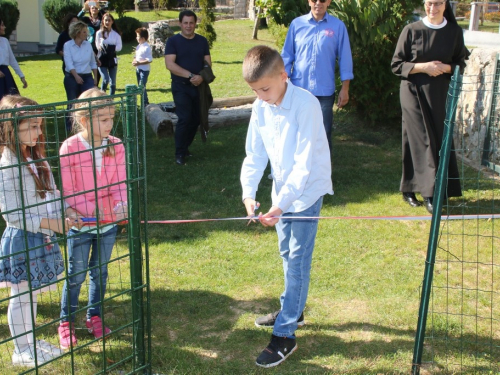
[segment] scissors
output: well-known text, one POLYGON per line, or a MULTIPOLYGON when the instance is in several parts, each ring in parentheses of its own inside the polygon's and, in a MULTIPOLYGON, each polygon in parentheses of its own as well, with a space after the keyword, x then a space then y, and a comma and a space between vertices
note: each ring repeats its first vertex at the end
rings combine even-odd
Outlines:
MULTIPOLYGON (((260 205, 260 204, 257 200, 255 203, 253 216, 255 216, 255 211, 259 209, 260 205)), ((250 223, 255 219, 252 218, 248 221, 247 226, 251 224, 250 223)))

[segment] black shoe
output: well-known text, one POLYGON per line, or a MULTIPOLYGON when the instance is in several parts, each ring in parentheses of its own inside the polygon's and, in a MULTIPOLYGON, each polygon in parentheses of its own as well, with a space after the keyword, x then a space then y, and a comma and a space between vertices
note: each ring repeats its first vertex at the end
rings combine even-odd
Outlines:
MULTIPOLYGON (((273 327, 278 316, 281 310, 278 310, 265 316, 260 317, 255 320, 255 325, 258 327, 268 328, 269 327, 273 327)), ((305 324, 303 311, 297 322, 298 326, 304 326, 305 324)))
POLYGON ((418 200, 417 199, 414 193, 412 192, 407 193, 403 192, 403 200, 408 203, 411 207, 418 207, 422 205, 422 202, 418 200))
POLYGON ((184 157, 192 157, 193 155, 188 149, 184 155, 184 157))
POLYGON ((424 205, 428 212, 431 214, 433 213, 433 198, 431 197, 424 197, 424 205))
POLYGON ((176 157, 176 164, 181 165, 185 165, 185 162, 184 157, 180 156, 176 157))
POLYGON ((267 368, 277 366, 282 362, 292 353, 297 349, 296 340, 291 338, 281 337, 276 336, 272 335, 271 341, 269 345, 265 348, 259 356, 256 361, 256 365, 267 368))

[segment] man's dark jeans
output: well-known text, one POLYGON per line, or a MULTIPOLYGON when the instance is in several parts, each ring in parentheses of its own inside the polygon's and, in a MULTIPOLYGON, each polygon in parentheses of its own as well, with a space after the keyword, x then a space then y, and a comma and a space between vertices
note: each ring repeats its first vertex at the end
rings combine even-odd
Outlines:
POLYGON ((183 82, 172 81, 172 92, 176 108, 176 114, 178 118, 175 133, 175 144, 176 146, 175 157, 184 157, 187 153, 188 148, 193 141, 200 123, 200 100, 198 88, 188 83, 184 84, 183 82))
MULTIPOLYGON (((85 91, 90 89, 94 87, 94 80, 92 74, 80 74, 80 76, 83 80, 83 84, 78 84, 72 74, 65 72, 64 85, 68 101, 76 99, 85 91)), ((65 116, 67 134, 69 134, 72 128, 72 123, 69 112, 65 116)), ((72 107, 68 104, 67 108, 68 110, 72 107)))
POLYGON ((333 123, 333 109, 335 98, 335 94, 328 96, 315 96, 319 100, 323 116, 323 120, 326 133, 330 150, 332 150, 332 142, 331 138, 333 123))

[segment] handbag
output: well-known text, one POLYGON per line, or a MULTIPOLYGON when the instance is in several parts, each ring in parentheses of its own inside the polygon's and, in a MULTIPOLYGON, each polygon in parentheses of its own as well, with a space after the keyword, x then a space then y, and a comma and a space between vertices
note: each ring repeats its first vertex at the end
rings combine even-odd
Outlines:
POLYGON ((101 67, 110 68, 112 68, 116 66, 116 46, 114 45, 110 45, 102 44, 102 45, 98 52, 97 57, 101 63, 101 67))

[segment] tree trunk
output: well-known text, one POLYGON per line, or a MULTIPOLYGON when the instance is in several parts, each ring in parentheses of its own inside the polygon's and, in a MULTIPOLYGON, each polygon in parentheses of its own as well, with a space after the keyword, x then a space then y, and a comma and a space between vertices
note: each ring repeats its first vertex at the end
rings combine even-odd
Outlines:
POLYGON ((257 37, 259 21, 260 19, 261 7, 257 7, 257 12, 255 16, 253 32, 252 37, 253 40, 257 40, 258 39, 257 37))

